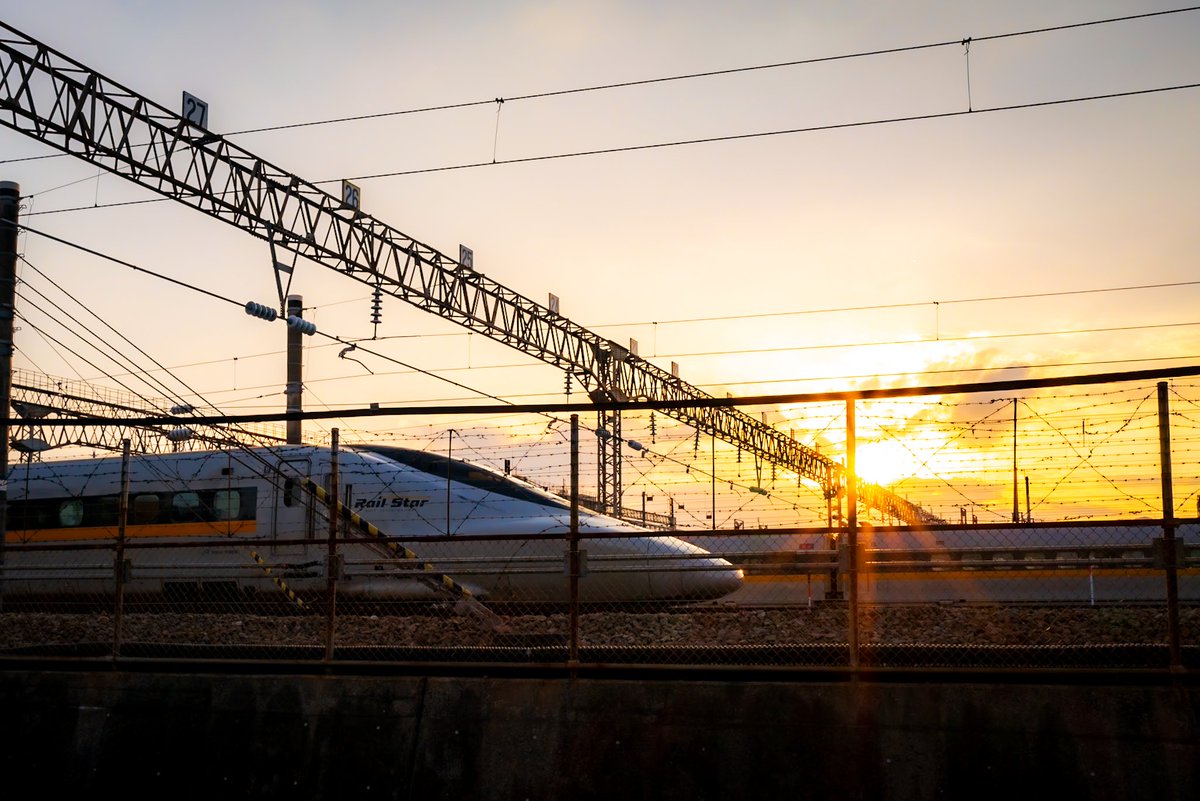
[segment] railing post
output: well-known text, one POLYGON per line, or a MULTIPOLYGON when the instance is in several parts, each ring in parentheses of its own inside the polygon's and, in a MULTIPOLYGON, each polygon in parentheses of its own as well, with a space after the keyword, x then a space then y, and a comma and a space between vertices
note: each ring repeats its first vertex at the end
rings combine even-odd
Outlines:
POLYGON ((337 537, 339 517, 338 510, 338 446, 339 428, 333 428, 331 432, 329 506, 328 510, 329 522, 327 561, 327 608, 325 661, 332 661, 334 652, 337 580, 338 570, 337 537))
POLYGON ((1181 641, 1179 626, 1179 606, 1176 540, 1174 518, 1173 488, 1169 418, 1168 385, 1166 381, 1157 383, 1158 414, 1160 443, 1160 460, 1163 510, 1163 550, 1167 597, 1168 640, 1171 669, 1182 668, 1181 641))
POLYGON ((122 440, 122 455, 121 478, 118 511, 118 526, 116 552, 114 562, 114 618, 113 641, 113 658, 119 657, 121 648, 124 598, 124 586, 128 577, 125 556, 130 480, 130 439, 126 438, 122 440))
POLYGON ((569 543, 569 639, 568 662, 573 665, 578 663, 578 587, 580 575, 579 542, 579 419, 578 414, 571 414, 570 493, 570 520, 569 543))
POLYGON ((849 633, 850 667, 856 670, 859 666, 858 553, 856 443, 855 399, 849 398, 846 402, 846 454, 847 462, 846 481, 847 503, 847 542, 843 545, 847 558, 847 581, 849 596, 849 633))

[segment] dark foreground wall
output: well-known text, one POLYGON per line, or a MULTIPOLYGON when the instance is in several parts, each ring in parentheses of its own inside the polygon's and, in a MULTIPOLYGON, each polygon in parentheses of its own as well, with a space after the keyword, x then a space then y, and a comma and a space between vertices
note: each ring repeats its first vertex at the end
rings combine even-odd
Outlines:
POLYGON ((1077 684, 808 682, 336 676, 291 676, 0 670, 0 785, 6 797, 97 797, 341 799, 698 799, 1028 799, 1191 799, 1200 797, 1200 759, 1196 723, 1200 692, 1194 687, 1139 683, 1077 684))

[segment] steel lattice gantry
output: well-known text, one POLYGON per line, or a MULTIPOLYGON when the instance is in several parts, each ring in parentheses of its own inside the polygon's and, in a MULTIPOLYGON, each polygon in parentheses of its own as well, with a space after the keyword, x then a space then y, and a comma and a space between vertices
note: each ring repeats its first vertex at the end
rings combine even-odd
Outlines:
POLYGON ((193 424, 182 414, 174 425, 135 425, 122 422, 122 417, 167 417, 172 402, 160 399, 145 399, 108 389, 101 392, 85 383, 50 377, 24 371, 14 371, 12 404, 19 421, 11 426, 12 446, 32 458, 44 450, 77 445, 120 452, 123 439, 129 439, 131 451, 137 453, 157 453, 227 447, 232 445, 267 446, 285 444, 285 436, 273 427, 256 426, 252 428, 193 424), (47 419, 64 420, 105 420, 112 425, 41 425, 47 419))
MULTIPOLYGON (((569 372, 590 394, 603 393, 612 400, 688 401, 712 397, 623 348, 345 203, 339 198, 283 170, 0 22, 0 123, 269 241, 273 249, 286 249, 569 372)), ((670 408, 666 413, 820 485, 827 494, 838 491, 840 465, 733 407, 670 408)), ((902 499, 894 499, 900 518, 916 523, 930 516, 902 499)), ((619 489, 607 488, 612 502, 619 506, 619 489)))

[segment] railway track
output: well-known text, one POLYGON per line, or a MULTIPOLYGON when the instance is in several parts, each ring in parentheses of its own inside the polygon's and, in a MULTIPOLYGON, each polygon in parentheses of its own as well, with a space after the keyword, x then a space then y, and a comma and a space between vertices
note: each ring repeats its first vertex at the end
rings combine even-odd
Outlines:
MULTIPOLYGON (((1167 647, 1167 615, 1164 607, 1143 603, 1088 606, 1045 604, 873 604, 861 606, 857 622, 860 665, 919 667, 1081 667, 1162 667, 1167 647)), ((768 605, 739 607, 717 604, 654 610, 590 610, 579 613, 576 637, 580 662, 622 665, 738 665, 768 667, 835 667, 849 664, 849 617, 847 604, 827 602, 808 607, 768 605)), ((42 657, 84 659, 119 654, 121 658, 245 660, 267 662, 324 659, 330 631, 324 614, 261 614, 242 611, 177 611, 123 615, 118 637, 112 614, 6 611, 0 615, 0 659, 42 657)), ((332 634, 335 662, 564 663, 570 643, 570 616, 563 610, 507 610, 499 630, 432 604, 394 615, 349 608, 334 619, 332 634)), ((1200 605, 1190 604, 1179 609, 1183 644, 1191 667, 1200 644, 1200 605)))

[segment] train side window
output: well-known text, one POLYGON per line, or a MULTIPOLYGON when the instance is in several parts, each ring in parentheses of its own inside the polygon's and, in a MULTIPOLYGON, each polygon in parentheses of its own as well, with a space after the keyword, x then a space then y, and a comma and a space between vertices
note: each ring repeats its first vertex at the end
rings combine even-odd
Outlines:
POLYGON ((16 500, 10 500, 6 510, 6 531, 16 531, 54 527, 58 524, 55 521, 57 505, 47 510, 46 503, 43 499, 31 500, 26 499, 16 500))
POLYGON ((147 524, 155 522, 159 515, 160 501, 157 494, 142 494, 134 497, 130 507, 132 523, 137 524, 147 524))
POLYGON ((230 520, 239 518, 241 497, 238 491, 228 491, 222 490, 214 493, 212 506, 216 520, 230 520))
POLYGON ((194 492, 178 492, 173 494, 171 502, 171 517, 175 522, 194 521, 202 519, 200 496, 194 492))
POLYGON ((44 499, 24 500, 10 501, 7 511, 7 527, 9 531, 42 529, 58 527, 57 517, 58 503, 44 499))
POLYGON ((296 500, 295 495, 295 487, 296 483, 294 479, 290 478, 286 478, 284 482, 283 504, 287 507, 290 507, 294 505, 296 500))
POLYGON ((59 507, 58 516, 59 525, 63 527, 73 527, 81 525, 83 517, 83 504, 81 499, 70 499, 60 503, 59 507))
POLYGON ((113 526, 117 524, 119 519, 119 497, 111 495, 87 497, 83 498, 83 516, 89 526, 113 526))

